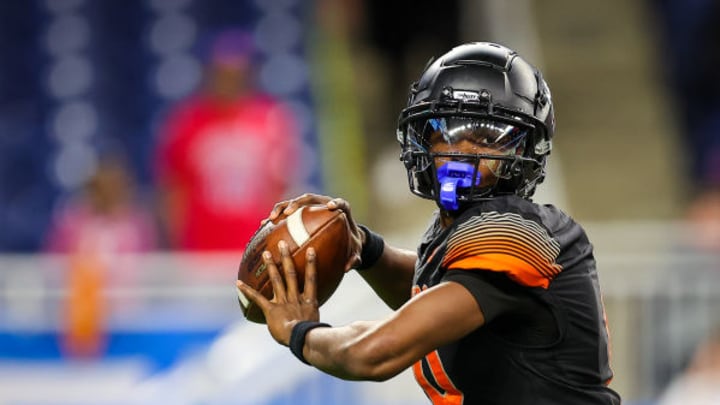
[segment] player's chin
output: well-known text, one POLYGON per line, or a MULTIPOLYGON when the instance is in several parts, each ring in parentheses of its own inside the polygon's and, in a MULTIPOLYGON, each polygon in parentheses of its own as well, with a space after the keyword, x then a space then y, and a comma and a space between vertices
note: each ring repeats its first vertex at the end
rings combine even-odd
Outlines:
POLYGON ((484 180, 480 183, 479 188, 483 190, 487 190, 492 188, 493 187, 497 184, 497 178, 494 178, 490 179, 484 178, 484 180))

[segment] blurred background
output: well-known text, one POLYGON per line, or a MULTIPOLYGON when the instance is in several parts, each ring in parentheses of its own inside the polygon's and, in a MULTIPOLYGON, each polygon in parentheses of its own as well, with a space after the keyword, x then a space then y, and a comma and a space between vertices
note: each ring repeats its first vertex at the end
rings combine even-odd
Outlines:
MULTIPOLYGON (((555 204, 584 224, 594 244, 612 338, 613 386, 629 405, 720 404, 720 116, 720 24, 720 3, 712 0, 610 0, 603 2, 508 0, 385 1, 373 0, 6 0, 0 8, 0 404, 413 404, 428 403, 407 372, 386 383, 348 383, 322 374, 296 361, 287 349, 274 344, 263 326, 245 322, 238 308, 234 281, 243 246, 277 200, 306 191, 346 197, 353 205, 354 215, 400 246, 413 249, 435 205, 410 195, 395 139, 395 125, 407 91, 429 59, 462 42, 489 39, 514 48, 543 71, 553 93, 558 126, 548 177, 534 200, 555 204)), ((335 325, 388 313, 354 273, 349 273, 338 291, 323 308, 322 317, 335 325)))

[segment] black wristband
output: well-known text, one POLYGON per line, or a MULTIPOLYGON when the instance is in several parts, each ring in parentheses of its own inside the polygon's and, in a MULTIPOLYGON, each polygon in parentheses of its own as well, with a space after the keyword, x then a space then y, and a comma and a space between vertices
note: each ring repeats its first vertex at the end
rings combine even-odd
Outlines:
POLYGON ((363 270, 372 267, 379 260, 383 253, 385 244, 384 239, 378 234, 372 231, 363 225, 357 225, 365 234, 365 241, 362 247, 360 264, 356 268, 356 270, 363 270))
POLYGON ((303 349, 307 333, 312 329, 319 327, 331 327, 330 324, 312 321, 300 321, 293 327, 290 338, 289 347, 292 353, 305 364, 311 364, 304 358, 303 349))

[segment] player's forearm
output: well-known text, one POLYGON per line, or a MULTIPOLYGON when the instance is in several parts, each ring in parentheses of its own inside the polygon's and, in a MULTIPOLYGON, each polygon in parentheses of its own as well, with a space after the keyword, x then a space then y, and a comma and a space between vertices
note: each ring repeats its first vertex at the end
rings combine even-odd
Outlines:
POLYGON ((361 380, 384 381, 396 375, 408 366, 400 363, 401 359, 396 359, 388 355, 385 345, 372 334, 373 330, 378 326, 380 322, 355 322, 346 326, 330 328, 317 328, 310 331, 306 336, 303 354, 306 360, 315 367, 329 374, 345 380, 361 380))
POLYGON ((392 309, 396 309, 403 305, 411 296, 411 288, 415 264, 417 257, 415 252, 408 250, 397 248, 385 243, 385 247, 382 255, 378 261, 370 268, 358 271, 360 274, 382 300, 392 309))

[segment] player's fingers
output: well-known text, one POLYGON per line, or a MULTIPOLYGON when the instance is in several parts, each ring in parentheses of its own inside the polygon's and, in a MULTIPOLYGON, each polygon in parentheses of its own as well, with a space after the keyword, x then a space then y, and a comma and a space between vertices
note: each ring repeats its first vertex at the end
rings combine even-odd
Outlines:
POLYGON ((342 210, 345 214, 347 218, 349 225, 350 223, 351 230, 356 228, 356 224, 352 216, 350 203, 346 200, 341 198, 334 198, 327 202, 326 206, 331 210, 337 209, 342 210))
POLYGON ((346 273, 360 264, 360 250, 362 246, 362 241, 359 228, 357 226, 352 216, 351 211, 350 204, 347 200, 340 198, 334 198, 326 204, 329 210, 338 209, 344 212, 349 226, 349 230, 354 240, 351 247, 352 249, 352 253, 345 266, 345 271, 346 273))
POLYGON ((322 195, 310 193, 305 193, 291 200, 283 212, 283 215, 289 216, 298 209, 303 206, 318 204, 326 204, 330 199, 330 197, 322 195))
POLYGON ((361 258, 359 253, 353 255, 349 258, 347 264, 346 262, 345 272, 347 272, 355 268, 359 265, 361 264, 361 258))
POLYGON ((350 211, 350 204, 345 200, 341 198, 334 198, 329 201, 325 204, 330 210, 339 209, 347 213, 351 212, 350 211))
POLYGON ((286 295, 285 286, 276 264, 275 263, 270 252, 265 250, 263 253, 263 258, 264 262, 267 267, 268 274, 273 288, 274 296, 273 301, 277 303, 282 303, 286 302, 286 295))
POLYGON ((271 304, 270 301, 261 294, 251 287, 239 280, 236 282, 236 286, 240 291, 247 299, 254 303, 265 313, 271 304))
POLYGON ((286 289, 286 298, 288 302, 294 303, 298 302, 298 287, 296 270, 286 242, 282 240, 278 242, 278 248, 280 252, 283 271, 286 289))
POLYGON ((306 257, 305 278, 303 296, 305 302, 316 302, 317 299, 316 294, 316 285, 317 273, 316 260, 317 256, 314 248, 309 247, 306 253, 306 257))
POLYGON ((328 203, 328 208, 334 206, 341 210, 345 213, 349 227, 349 231, 352 237, 351 248, 351 255, 346 265, 345 271, 348 271, 360 264, 361 260, 360 254, 362 247, 362 232, 355 221, 351 213, 350 203, 344 199, 336 198, 328 203))
POLYGON ((273 221, 279 217, 280 215, 285 209, 290 202, 290 200, 285 200, 277 203, 273 206, 273 208, 270 213, 266 219, 262 221, 262 225, 268 221, 273 221))

